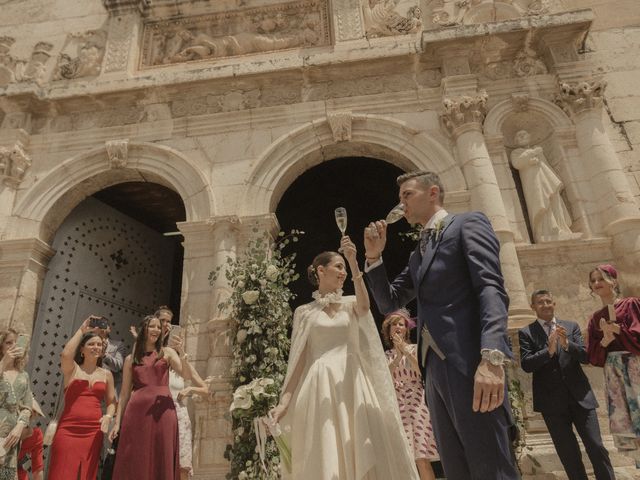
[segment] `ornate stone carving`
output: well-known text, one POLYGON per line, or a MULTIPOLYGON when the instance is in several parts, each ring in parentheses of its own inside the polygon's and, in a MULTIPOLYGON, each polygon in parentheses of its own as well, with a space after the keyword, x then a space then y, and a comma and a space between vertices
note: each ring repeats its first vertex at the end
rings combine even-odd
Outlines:
POLYGON ((128 160, 128 139, 119 139, 121 140, 106 141, 105 144, 107 154, 111 168, 122 168, 126 167, 128 160))
POLYGON ((121 71, 126 70, 130 52, 132 39, 134 38, 134 30, 139 20, 138 13, 132 12, 120 16, 112 17, 109 22, 109 32, 104 65, 104 71, 107 72, 121 71))
POLYGON ((486 114, 486 107, 488 96, 484 90, 472 96, 466 95, 454 98, 445 98, 443 101, 444 110, 440 117, 443 125, 450 134, 454 134, 457 129, 466 125, 481 128, 486 114))
POLYGON ((110 14, 115 15, 119 15, 125 11, 129 11, 136 10, 142 12, 151 5, 151 0, 103 0, 103 4, 105 8, 110 14))
POLYGON ((361 15, 360 0, 335 0, 334 6, 337 21, 338 39, 340 41, 362 38, 364 34, 361 15))
POLYGON ((512 93, 511 98, 514 112, 523 112, 528 111, 529 105, 530 95, 527 93, 512 93))
POLYGON ((338 112, 332 112, 327 114, 327 120, 333 135, 335 142, 350 141, 352 137, 352 111, 340 111, 338 112))
POLYGON ((5 185, 15 189, 19 186, 32 163, 30 158, 18 142, 12 148, 0 147, 0 177, 5 185))
POLYGON ((326 45, 330 43, 327 0, 300 0, 288 3, 185 18, 174 20, 147 23, 144 28, 142 60, 142 67, 234 56, 296 48, 326 45))
POLYGON ((441 7, 434 9, 432 17, 433 23, 445 27, 461 24, 464 16, 471 7, 471 0, 445 0, 441 7))
POLYGON ((417 32, 422 29, 422 12, 419 6, 411 6, 404 17, 395 10, 400 0, 364 0, 363 8, 366 36, 370 38, 376 37, 407 34, 417 32))
POLYGON ((547 14, 551 12, 551 4, 550 0, 532 0, 527 6, 525 13, 525 15, 529 16, 542 15, 547 14))
POLYGON ((44 42, 38 42, 35 46, 29 60, 23 60, 14 57, 8 52, 15 41, 12 37, 0 37, 0 88, 4 87, 11 83, 32 82, 42 85, 44 81, 44 75, 46 71, 46 64, 51 55, 50 52, 53 47, 51 44, 44 42))
POLYGON ((565 83, 559 83, 559 92, 554 99, 555 103, 561 108, 570 116, 576 115, 585 111, 601 107, 603 103, 604 91, 606 87, 606 81, 594 79, 573 84, 565 83))
POLYGON ((541 146, 531 146, 531 136, 527 130, 519 130, 515 136, 515 143, 518 147, 510 154, 511 163, 519 172, 533 234, 536 242, 542 242, 573 239, 582 235, 574 234, 570 228, 572 222, 571 217, 561 196, 561 192, 564 188, 562 181, 547 163, 545 155, 541 146))
POLYGON ((492 80, 515 77, 526 77, 548 73, 546 66, 531 45, 532 35, 529 31, 524 42, 523 48, 517 52, 513 60, 500 60, 502 53, 509 46, 504 41, 500 41, 496 39, 486 41, 483 45, 481 56, 484 63, 474 66, 474 71, 492 80))
POLYGON ((64 46, 58 58, 58 63, 55 70, 54 80, 67 79, 71 79, 83 77, 90 77, 99 75, 104 54, 106 39, 105 31, 95 30, 97 31, 90 31, 80 34, 73 34, 68 36, 64 46))
POLYGON ((525 77, 542 74, 546 74, 548 72, 546 66, 542 60, 538 58, 536 52, 527 45, 523 49, 516 54, 513 66, 513 71, 516 76, 521 77, 525 77))

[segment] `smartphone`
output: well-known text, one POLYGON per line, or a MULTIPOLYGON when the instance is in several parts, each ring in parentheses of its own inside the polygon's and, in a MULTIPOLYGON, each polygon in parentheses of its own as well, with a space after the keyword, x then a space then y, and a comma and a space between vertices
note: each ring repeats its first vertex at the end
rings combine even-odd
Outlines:
POLYGON ((90 320, 89 325, 91 327, 102 329, 104 330, 108 328, 108 321, 105 317, 99 316, 92 316, 90 320))
POLYGON ((20 348, 24 351, 26 352, 29 346, 29 338, 30 337, 25 334, 19 334, 16 339, 16 341, 15 345, 20 348))
POLYGON ((168 345, 170 346, 174 343, 174 339, 177 338, 181 338, 182 336, 183 330, 181 326, 177 325, 173 325, 169 333, 169 340, 168 345))

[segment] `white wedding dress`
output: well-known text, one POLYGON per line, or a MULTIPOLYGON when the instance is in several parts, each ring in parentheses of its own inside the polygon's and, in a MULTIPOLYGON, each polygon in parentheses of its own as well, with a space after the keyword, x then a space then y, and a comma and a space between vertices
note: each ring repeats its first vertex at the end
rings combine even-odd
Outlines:
POLYGON ((287 434, 292 454, 292 470, 290 478, 298 480, 409 480, 419 479, 405 436, 387 363, 371 314, 358 317, 355 311, 355 297, 339 297, 340 308, 332 318, 322 310, 327 302, 316 301, 298 308, 294 316, 294 328, 286 384, 295 380, 296 386, 286 414, 281 422, 287 434), (305 363, 299 379, 291 378, 298 361, 305 363))

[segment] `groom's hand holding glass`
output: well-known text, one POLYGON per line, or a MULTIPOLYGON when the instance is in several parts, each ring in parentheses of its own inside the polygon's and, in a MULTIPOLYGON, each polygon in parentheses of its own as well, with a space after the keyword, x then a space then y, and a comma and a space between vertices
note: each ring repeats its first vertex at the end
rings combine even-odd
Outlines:
POLYGON ((372 264, 379 260, 386 245, 387 233, 387 223, 383 220, 372 222, 365 228, 364 236, 365 252, 365 256, 368 264, 372 264))

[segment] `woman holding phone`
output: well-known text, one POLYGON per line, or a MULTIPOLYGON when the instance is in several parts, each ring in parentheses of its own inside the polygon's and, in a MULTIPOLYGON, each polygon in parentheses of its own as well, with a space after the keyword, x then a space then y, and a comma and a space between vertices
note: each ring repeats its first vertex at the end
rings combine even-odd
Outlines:
POLYGON ((103 343, 97 324, 97 317, 88 317, 64 347, 61 357, 61 367, 64 378, 64 406, 51 447, 48 480, 94 480, 97 475, 104 433, 107 433, 116 408, 116 400, 113 374, 101 366, 103 343), (102 401, 106 404, 106 415, 102 413, 102 401))
POLYGON ((8 329, 0 332, 0 457, 5 457, 0 466, 0 480, 13 480, 17 474, 17 462, 19 442, 23 431, 29 424, 33 399, 30 387, 30 380, 28 375, 24 370, 26 344, 22 340, 23 348, 16 345, 19 335, 14 329, 8 329))

